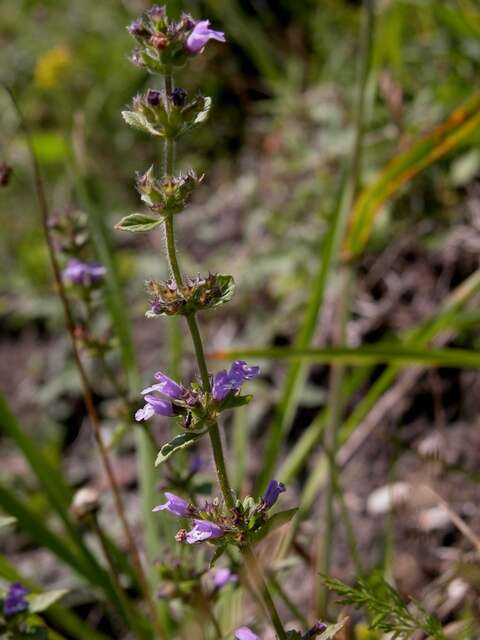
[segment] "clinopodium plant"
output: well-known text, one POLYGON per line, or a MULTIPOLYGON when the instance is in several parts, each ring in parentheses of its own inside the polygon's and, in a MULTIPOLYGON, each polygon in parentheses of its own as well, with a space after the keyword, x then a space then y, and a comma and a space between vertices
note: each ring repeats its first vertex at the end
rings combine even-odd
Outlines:
MULTIPOLYGON (((177 141, 207 120, 212 100, 200 93, 190 98, 184 89, 174 86, 174 73, 177 68, 195 62, 210 40, 226 42, 224 33, 211 29, 208 20, 197 21, 185 13, 178 21, 169 20, 164 7, 154 6, 127 28, 137 43, 130 60, 150 73, 163 76, 163 90, 149 88, 144 94, 135 96, 129 109, 122 112, 126 123, 163 141, 163 171, 161 176, 154 165, 136 177, 137 189, 149 212, 129 214, 118 223, 117 228, 132 232, 146 232, 163 226, 170 277, 164 283, 153 279, 147 283, 149 298, 148 317, 183 315, 191 335, 198 367, 198 379, 186 384, 174 381, 162 372, 155 373, 156 383, 142 391, 145 405, 136 412, 136 421, 146 421, 158 415, 175 418, 180 431, 171 441, 161 447, 156 464, 160 465, 177 451, 195 443, 199 438, 209 437, 221 492, 210 501, 198 505, 169 492, 165 494, 166 502, 156 507, 155 511, 168 511, 183 521, 175 540, 180 544, 209 544, 212 548, 212 564, 231 546, 238 548, 244 565, 242 573, 251 587, 260 595, 278 639, 313 638, 326 630, 325 625, 318 623, 304 633, 285 630, 260 567, 252 550, 254 546, 275 528, 285 523, 293 516, 296 509, 270 514, 285 486, 273 479, 261 498, 236 496, 229 481, 218 420, 222 413, 248 403, 252 396, 242 394, 242 385, 259 375, 259 368, 237 360, 228 370, 209 372, 197 319, 197 313, 227 303, 235 293, 232 276, 221 274, 191 277, 182 274, 177 254, 174 226, 176 216, 184 210, 203 178, 192 171, 175 176, 175 154, 177 141)), ((258 638, 249 628, 243 627, 234 632, 237 638, 258 638)), ((78 278, 94 278, 96 273, 83 270, 78 278)), ((74 264, 70 268, 77 278, 78 265, 74 264)))

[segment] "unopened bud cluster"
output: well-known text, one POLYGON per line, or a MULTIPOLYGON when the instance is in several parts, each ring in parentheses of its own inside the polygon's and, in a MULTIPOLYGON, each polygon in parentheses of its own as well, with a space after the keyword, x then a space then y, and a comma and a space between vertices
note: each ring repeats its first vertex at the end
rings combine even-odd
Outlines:
POLYGON ((165 176, 159 179, 155 177, 153 165, 143 174, 137 174, 136 185, 142 201, 153 211, 157 213, 161 213, 165 216, 175 214, 181 212, 187 205, 191 195, 196 186, 202 181, 203 176, 198 177, 193 170, 176 177, 165 176))
POLYGON ((163 282, 150 280, 147 284, 147 291, 150 296, 150 308, 145 315, 150 318, 165 315, 171 316, 179 314, 186 315, 199 311, 216 307, 228 302, 234 294, 234 282, 232 276, 219 274, 210 274, 205 278, 198 276, 192 279, 187 278, 181 286, 173 278, 163 282))

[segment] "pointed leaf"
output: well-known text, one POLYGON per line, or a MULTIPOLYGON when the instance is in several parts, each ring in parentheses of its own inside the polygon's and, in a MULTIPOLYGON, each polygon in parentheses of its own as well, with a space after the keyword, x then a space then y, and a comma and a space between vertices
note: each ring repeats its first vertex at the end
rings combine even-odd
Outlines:
POLYGON ((257 543, 271 533, 271 532, 289 522, 294 516, 298 510, 297 507, 286 511, 279 512, 270 517, 260 529, 252 535, 253 541, 255 543, 257 543))
POLYGON ((225 546, 227 545, 220 545, 216 547, 216 548, 209 565, 211 569, 212 568, 214 567, 216 563, 219 559, 225 552, 227 547, 225 546))
POLYGON ((26 597, 29 602, 29 609, 30 613, 40 613, 46 610, 54 604, 64 596, 68 591, 64 589, 60 589, 38 594, 32 594, 26 597))
POLYGON ((122 115, 126 123, 135 128, 144 132, 157 136, 163 135, 159 132, 151 125, 146 117, 139 113, 131 111, 122 111, 122 115))
POLYGON ((15 517, 7 516, 4 516, 0 517, 0 528, 10 526, 16 523, 16 519, 15 517))
POLYGON ((116 229, 132 232, 146 232, 152 230, 163 222, 163 218, 157 216, 141 213, 134 213, 124 217, 120 222, 115 225, 116 229))
POLYGON ((317 640, 333 640, 338 632, 342 629, 349 618, 345 618, 337 623, 328 626, 326 630, 319 636, 318 636, 317 640))
POLYGON ((174 453, 178 450, 183 449, 190 446, 206 433, 206 430, 201 432, 187 432, 177 435, 169 442, 162 446, 155 462, 155 466, 158 466, 170 457, 174 453))

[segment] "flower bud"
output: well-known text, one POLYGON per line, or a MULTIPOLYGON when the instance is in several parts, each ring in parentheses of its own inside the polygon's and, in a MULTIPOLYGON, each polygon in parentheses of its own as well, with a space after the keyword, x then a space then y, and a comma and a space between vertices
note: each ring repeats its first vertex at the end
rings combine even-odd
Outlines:
POLYGON ((162 33, 154 33, 150 38, 149 42, 155 49, 160 50, 164 49, 168 46, 169 42, 169 41, 166 35, 162 33))
POLYGON ((148 89, 146 96, 146 101, 148 105, 154 107, 158 106, 161 102, 162 93, 160 91, 152 89, 148 89))
POLYGON ((187 97, 187 92, 183 89, 179 87, 176 87, 171 95, 171 99, 174 105, 178 107, 181 107, 185 105, 187 97))
POLYGON ((77 491, 74 496, 71 506, 71 514, 78 520, 82 520, 88 515, 96 513, 100 509, 99 500, 99 493, 93 488, 86 487, 77 491))

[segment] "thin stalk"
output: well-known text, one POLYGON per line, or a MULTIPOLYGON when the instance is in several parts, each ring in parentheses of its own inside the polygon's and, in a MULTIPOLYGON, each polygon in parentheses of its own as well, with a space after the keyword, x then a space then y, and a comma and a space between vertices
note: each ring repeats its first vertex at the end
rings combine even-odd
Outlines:
POLYGON ((308 628, 308 621, 307 619, 299 608, 293 601, 285 590, 276 576, 272 573, 269 577, 269 581, 273 589, 280 597, 296 619, 302 624, 304 628, 308 628))
MULTIPOLYGON (((321 543, 319 558, 323 576, 330 573, 332 547, 335 528, 334 510, 333 505, 335 490, 335 479, 339 473, 336 467, 336 457, 338 441, 338 434, 343 408, 342 387, 344 383, 345 367, 339 364, 331 369, 329 400, 330 418, 325 429, 324 445, 327 456, 329 471, 326 500, 325 534, 321 543)), ((374 0, 364 0, 363 4, 364 10, 363 25, 361 37, 360 70, 355 121, 356 131, 348 189, 351 207, 356 197, 360 182, 362 164, 366 103, 366 91, 372 58, 374 25, 374 0)), ((339 295, 340 307, 339 311, 337 344, 345 344, 346 332, 349 315, 350 292, 354 277, 353 266, 344 264, 341 275, 342 277, 339 295)), ((319 576, 317 584, 318 601, 317 606, 320 616, 327 617, 329 593, 319 576)))
MULTIPOLYGON (((217 475, 226 506, 230 509, 234 509, 235 503, 234 496, 227 473, 224 454, 218 422, 214 420, 209 427, 209 434, 217 475)), ((278 613, 261 571, 249 546, 244 546, 241 551, 251 568, 274 627, 280 640, 286 640, 286 635, 278 613)), ((203 388, 207 393, 211 391, 211 383, 202 340, 195 314, 191 312, 186 318, 193 344, 202 382, 203 388)), ((165 222, 165 234, 167 257, 172 276, 178 285, 182 286, 183 280, 176 252, 173 218, 169 216, 165 222)), ((173 177, 175 153, 175 141, 166 137, 164 147, 165 166, 164 170, 167 177, 173 177)), ((171 74, 165 74, 165 91, 168 109, 168 99, 173 90, 173 79, 171 74)))
POLYGON ((66 327, 70 336, 74 358, 81 380, 84 398, 87 410, 93 429, 93 435, 99 451, 101 461, 108 479, 114 500, 115 510, 122 526, 129 550, 133 560, 138 580, 149 608, 158 638, 164 636, 159 626, 154 602, 149 589, 147 580, 130 526, 127 519, 120 490, 113 469, 108 450, 102 435, 100 420, 94 403, 92 390, 81 358, 80 351, 75 334, 75 324, 73 315, 63 282, 48 221, 49 211, 40 169, 29 130, 19 106, 13 93, 9 88, 5 87, 11 99, 16 111, 28 145, 33 169, 35 188, 38 200, 42 224, 50 260, 58 293, 63 309, 66 327))

